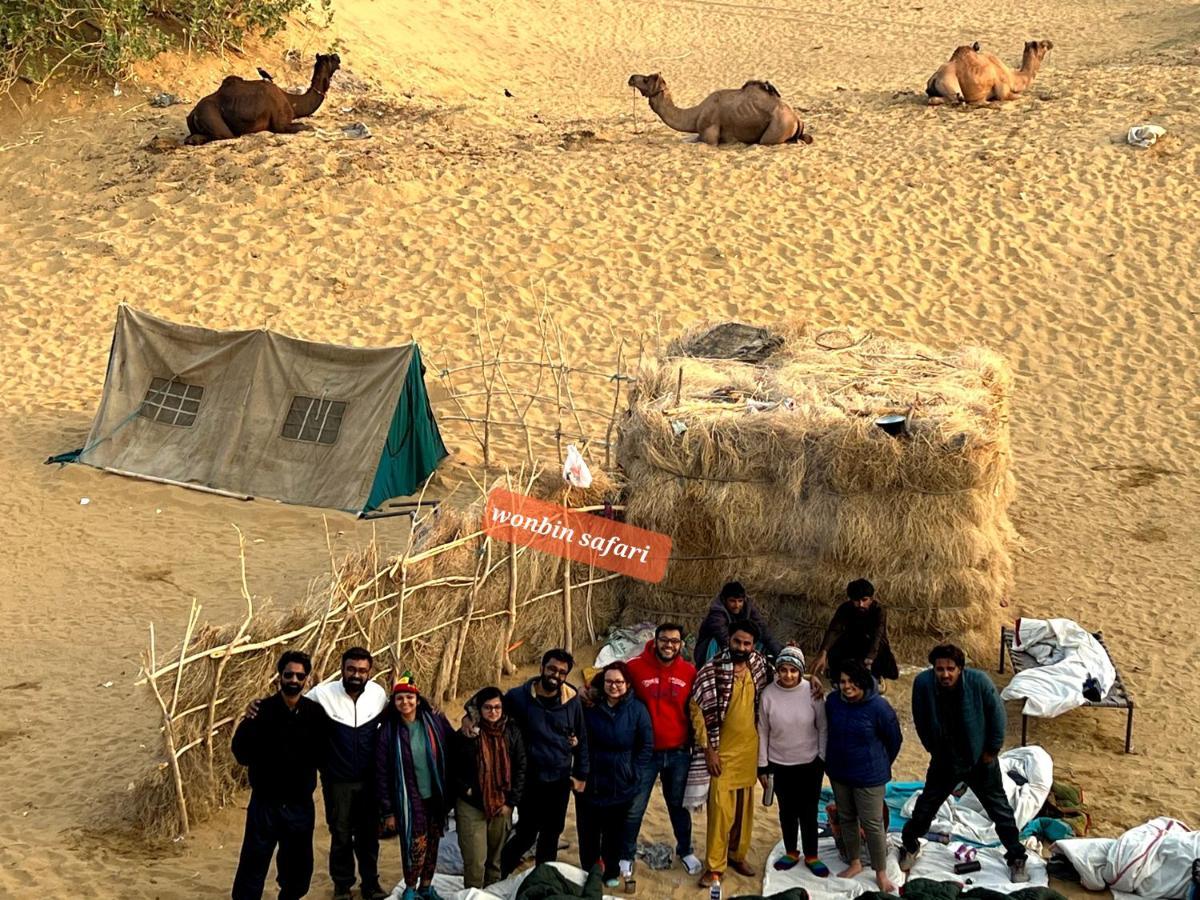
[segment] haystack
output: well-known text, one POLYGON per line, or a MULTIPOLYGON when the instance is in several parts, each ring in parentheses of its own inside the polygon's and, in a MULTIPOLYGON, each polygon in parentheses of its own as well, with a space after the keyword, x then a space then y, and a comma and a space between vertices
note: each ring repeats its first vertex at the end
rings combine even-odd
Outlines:
POLYGON ((643 366, 620 437, 618 458, 627 480, 626 520, 673 536, 673 556, 663 583, 629 586, 625 618, 701 615, 724 580, 740 580, 773 616, 781 633, 814 650, 849 581, 869 577, 889 609, 891 641, 901 657, 917 661, 937 639, 958 639, 977 659, 991 652, 1000 606, 1011 593, 1013 578, 1009 548, 1015 536, 1006 511, 1014 493, 1009 438, 1010 370, 998 354, 974 347, 948 352, 874 336, 856 340, 845 332, 794 332, 755 362, 694 356, 710 329, 700 329, 675 341, 665 354, 643 366), (906 417, 902 434, 891 436, 875 423, 889 413, 906 417))

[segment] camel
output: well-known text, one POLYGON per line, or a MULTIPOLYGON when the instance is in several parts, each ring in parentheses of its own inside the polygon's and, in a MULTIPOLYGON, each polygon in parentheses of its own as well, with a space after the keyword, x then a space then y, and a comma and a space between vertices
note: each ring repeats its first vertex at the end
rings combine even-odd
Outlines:
POLYGON ((294 134, 309 127, 294 120, 312 115, 322 104, 333 76, 340 66, 338 54, 317 54, 310 87, 304 94, 289 94, 276 86, 265 71, 259 68, 262 81, 251 81, 235 76, 225 77, 217 91, 200 100, 187 118, 189 134, 185 144, 194 145, 265 131, 281 134, 294 134))
POLYGON ((980 51, 980 44, 958 46, 949 61, 938 68, 927 84, 926 90, 930 105, 939 105, 947 101, 972 104, 995 100, 1011 100, 1028 88, 1033 81, 1046 54, 1054 46, 1050 40, 1025 42, 1021 68, 1014 72, 994 54, 980 51))
POLYGON ((750 80, 737 90, 726 89, 713 92, 697 106, 681 109, 674 104, 665 80, 658 73, 649 75, 631 75, 627 83, 648 99, 651 108, 668 127, 680 132, 697 134, 700 141, 713 146, 723 142, 771 145, 799 142, 811 144, 812 138, 804 133, 803 123, 770 82, 750 80))

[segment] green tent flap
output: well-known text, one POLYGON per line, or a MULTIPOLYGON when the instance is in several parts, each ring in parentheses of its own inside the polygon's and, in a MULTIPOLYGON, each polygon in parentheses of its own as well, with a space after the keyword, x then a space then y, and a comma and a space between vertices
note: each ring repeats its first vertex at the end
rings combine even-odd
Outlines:
POLYGON ((414 349, 404 386, 397 403, 369 497, 362 513, 377 510, 387 499, 413 494, 448 454, 438 429, 424 384, 424 371, 419 348, 414 349))

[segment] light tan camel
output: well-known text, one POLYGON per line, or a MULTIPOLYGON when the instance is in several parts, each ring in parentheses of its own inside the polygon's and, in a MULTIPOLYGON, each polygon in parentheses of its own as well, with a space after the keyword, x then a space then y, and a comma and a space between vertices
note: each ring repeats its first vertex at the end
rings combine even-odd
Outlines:
POLYGON ((224 79, 217 91, 201 99, 187 118, 189 135, 185 142, 190 145, 201 144, 216 140, 232 139, 244 135, 264 131, 282 134, 293 134, 310 127, 294 120, 310 116, 322 105, 334 74, 341 67, 338 54, 318 54, 309 88, 303 95, 284 92, 274 84, 269 74, 259 67, 260 81, 249 81, 236 76, 229 76, 224 79))
POLYGON ((980 51, 980 44, 958 46, 949 61, 938 68, 927 84, 926 91, 930 105, 938 105, 948 101, 971 104, 995 100, 1011 100, 1028 88, 1033 81, 1046 54, 1054 46, 1050 40, 1025 42, 1021 68, 1013 71, 994 54, 980 51))
POLYGON ((681 132, 697 134, 700 141, 713 146, 723 142, 771 145, 799 142, 811 144, 812 138, 804 133, 803 123, 770 82, 749 80, 739 89, 714 91, 697 106, 681 109, 675 105, 663 77, 658 73, 649 75, 631 75, 627 83, 648 99, 651 109, 671 128, 681 132))

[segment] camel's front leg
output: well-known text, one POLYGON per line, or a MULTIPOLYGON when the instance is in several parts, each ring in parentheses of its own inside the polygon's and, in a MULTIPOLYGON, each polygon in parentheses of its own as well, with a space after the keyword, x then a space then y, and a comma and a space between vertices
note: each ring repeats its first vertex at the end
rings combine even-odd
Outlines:
POLYGON ((698 123, 698 140, 711 146, 718 146, 720 142, 720 125, 719 121, 703 120, 698 123))

